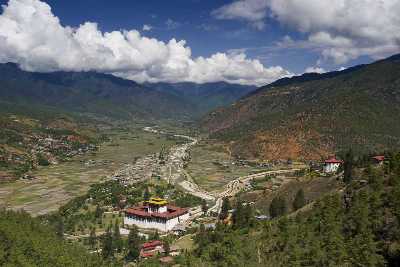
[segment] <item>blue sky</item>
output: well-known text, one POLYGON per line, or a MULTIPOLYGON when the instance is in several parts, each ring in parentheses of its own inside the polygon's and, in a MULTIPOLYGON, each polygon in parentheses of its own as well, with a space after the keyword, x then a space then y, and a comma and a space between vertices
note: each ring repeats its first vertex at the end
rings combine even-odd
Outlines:
MULTIPOLYGON (((211 16, 211 12, 219 7, 232 2, 213 0, 208 1, 192 0, 175 0, 163 1, 157 0, 135 1, 126 0, 112 1, 103 0, 67 1, 46 1, 52 7, 54 14, 58 16, 64 25, 76 26, 87 21, 97 22, 101 30, 106 31, 125 29, 134 29, 141 30, 144 24, 150 25, 154 28, 150 31, 143 32, 144 35, 166 41, 175 38, 179 40, 185 40, 192 49, 193 56, 209 56, 217 52, 224 52, 233 49, 273 46, 274 42, 288 35, 295 36, 302 35, 286 27, 281 27, 276 21, 270 20, 266 28, 260 31, 240 21, 230 20, 219 20, 211 16), (167 26, 168 19, 176 23, 176 28, 167 26)), ((283 51, 272 53, 254 50, 248 52, 249 56, 260 59, 266 65, 281 65, 293 72, 300 73, 318 60, 318 55, 304 51, 299 52, 283 51)), ((2 3, 8 2, 3 0, 2 3)))
MULTIPOLYGON (((331 4, 329 0, 311 0, 306 4, 298 5, 298 0, 238 0, 234 1, 202 0, 137 1, 121 0, 117 1, 95 0, 78 1, 32 0, 0 0, 1 5, 11 6, 6 14, 2 14, 4 30, 6 23, 21 24, 15 31, 9 30, 4 34, 5 44, 0 43, 0 48, 7 49, 0 57, 0 61, 14 61, 27 70, 48 71, 60 69, 85 70, 95 69, 96 63, 80 68, 81 62, 64 63, 65 59, 54 58, 57 54, 43 53, 43 46, 49 45, 44 50, 50 50, 57 46, 46 34, 37 41, 32 40, 38 33, 28 28, 29 24, 42 29, 46 24, 46 19, 52 20, 53 16, 59 18, 60 26, 64 28, 68 26, 77 29, 86 22, 97 22, 97 28, 91 30, 103 33, 117 31, 123 34, 124 30, 137 30, 140 35, 138 42, 144 41, 142 37, 153 38, 166 44, 172 39, 187 41, 177 46, 190 48, 191 54, 184 59, 159 63, 159 57, 138 67, 138 61, 120 68, 113 62, 97 70, 140 81, 173 81, 184 76, 181 80, 204 82, 220 79, 236 83, 252 83, 260 85, 285 76, 302 73, 307 70, 328 71, 372 61, 398 52, 399 31, 398 19, 388 19, 371 21, 371 13, 375 0, 342 0, 342 5, 331 4), (232 69, 220 75, 205 74, 205 69, 225 61, 232 65, 232 69), (266 68, 259 72, 262 79, 248 73, 240 77, 238 73, 243 72, 238 62, 244 62, 248 69, 259 69, 258 62, 266 68), (42 15, 39 20, 33 16, 21 19, 31 8, 42 15), (43 58, 38 60, 38 54, 26 55, 27 51, 33 51, 38 49, 43 58), (19 43, 25 39, 31 45, 28 50, 19 43), (217 53, 223 53, 228 59, 212 57, 217 53), (379 30, 382 25, 390 26, 380 34, 379 30), (197 57, 204 57, 206 62, 196 62, 197 57), (46 13, 46 5, 51 7, 51 15, 46 13), (242 54, 246 58, 231 58, 237 54, 242 54), (353 12, 359 17, 359 21, 355 22, 353 12), (160 64, 160 68, 155 68, 153 64, 160 64), (37 42, 45 42, 38 47, 37 42)), ((391 18, 400 10, 396 0, 387 0, 386 4, 374 7, 381 15, 391 18)), ((77 39, 74 33, 60 33, 60 40, 77 39)), ((102 39, 104 49, 115 52, 115 41, 111 44, 102 39)), ((70 50, 73 55, 81 53, 85 56, 90 57, 91 52, 84 48, 85 51, 70 50)), ((149 57, 153 52, 144 51, 141 44, 139 51, 143 57, 149 57)), ((171 45, 165 56, 175 53, 175 48, 171 45)), ((94 40, 85 40, 79 47, 92 42, 94 40)), ((57 23, 53 23, 55 31, 60 31, 57 23)), ((220 71, 221 67, 215 67, 214 73, 220 71)), ((102 50, 96 47, 96 53, 102 50)), ((0 24, 0 38, 2 37, 0 24)), ((89 58, 85 62, 94 60, 89 58)))

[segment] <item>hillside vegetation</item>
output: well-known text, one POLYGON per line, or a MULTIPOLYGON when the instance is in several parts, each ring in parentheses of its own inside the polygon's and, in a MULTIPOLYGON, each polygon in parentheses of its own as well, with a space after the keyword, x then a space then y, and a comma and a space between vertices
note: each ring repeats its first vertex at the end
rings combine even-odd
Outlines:
POLYGON ((91 255, 82 247, 77 245, 69 244, 56 234, 53 228, 44 224, 38 219, 32 218, 26 213, 0 210, 0 266, 52 266, 56 267, 73 266, 110 266, 103 263, 96 257, 91 255))
POLYGON ((98 134, 96 128, 81 122, 77 119, 66 114, 52 113, 44 114, 21 112, 10 113, 4 110, 0 110, 0 182, 24 176, 32 170, 40 166, 46 166, 67 160, 73 156, 97 149, 96 144, 102 141, 102 136, 98 134))
MULTIPOLYGON (((239 199, 234 206, 235 210, 232 217, 232 226, 219 224, 215 230, 207 230, 201 227, 195 238, 196 246, 195 251, 187 255, 182 262, 185 266, 399 266, 400 252, 400 153, 392 157, 384 167, 368 166, 361 173, 348 182, 343 190, 332 192, 291 214, 286 214, 288 205, 283 198, 283 206, 272 215, 274 219, 263 222, 257 222, 253 217, 254 212, 251 205, 245 205, 239 199)), ((272 202, 270 211, 277 210, 272 202)))
POLYGON ((216 138, 225 142, 234 155, 239 156, 267 159, 285 159, 292 158, 315 159, 323 158, 350 146, 354 149, 366 152, 386 149, 400 146, 400 123, 395 123, 400 121, 400 54, 390 58, 367 65, 351 68, 344 71, 324 74, 304 74, 303 76, 283 79, 259 89, 228 107, 219 109, 207 115, 202 121, 203 128, 211 133, 211 137, 216 138))

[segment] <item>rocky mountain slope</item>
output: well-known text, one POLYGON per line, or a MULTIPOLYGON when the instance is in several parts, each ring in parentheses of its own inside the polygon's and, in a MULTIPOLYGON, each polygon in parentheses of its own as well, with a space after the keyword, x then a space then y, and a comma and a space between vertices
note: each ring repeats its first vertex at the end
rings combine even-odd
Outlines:
POLYGON ((202 121, 203 128, 210 132, 212 137, 223 141, 227 144, 227 148, 236 156, 252 157, 266 159, 283 159, 292 158, 319 159, 347 148, 352 147, 356 150, 370 151, 396 147, 400 147, 400 55, 396 55, 389 58, 367 65, 358 66, 344 71, 321 74, 307 74, 297 77, 283 79, 257 90, 228 107, 219 109, 205 116, 202 121))

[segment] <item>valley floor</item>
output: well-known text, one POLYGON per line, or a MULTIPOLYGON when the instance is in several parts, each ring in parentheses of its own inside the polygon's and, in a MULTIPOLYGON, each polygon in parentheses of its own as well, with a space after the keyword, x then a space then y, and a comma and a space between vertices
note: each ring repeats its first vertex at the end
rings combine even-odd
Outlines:
POLYGON ((83 194, 87 191, 90 185, 104 180, 115 171, 119 169, 123 166, 132 162, 139 157, 154 153, 158 153, 163 145, 168 147, 176 143, 172 140, 168 140, 164 137, 145 132, 141 129, 115 129, 107 133, 112 138, 112 142, 107 142, 102 145, 99 150, 93 153, 81 156, 75 157, 70 161, 47 167, 41 167, 37 170, 33 172, 34 179, 30 180, 21 180, 10 182, 0 184, 0 206, 13 209, 23 209, 33 215, 42 215, 57 210, 59 207, 75 197, 83 194))

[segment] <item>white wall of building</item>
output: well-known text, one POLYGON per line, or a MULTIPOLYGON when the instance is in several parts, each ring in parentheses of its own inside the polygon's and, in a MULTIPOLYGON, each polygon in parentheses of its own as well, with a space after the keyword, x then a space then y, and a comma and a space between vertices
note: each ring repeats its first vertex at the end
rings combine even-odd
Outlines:
POLYGON ((141 218, 137 216, 126 214, 124 218, 124 224, 127 225, 135 225, 140 228, 149 229, 156 229, 160 231, 166 232, 171 231, 173 227, 179 223, 186 221, 189 217, 189 212, 178 217, 168 220, 151 217, 152 218, 141 218))
POLYGON ((323 168, 324 172, 327 173, 333 173, 337 172, 337 171, 339 168, 341 164, 339 163, 325 163, 324 167, 323 168))

